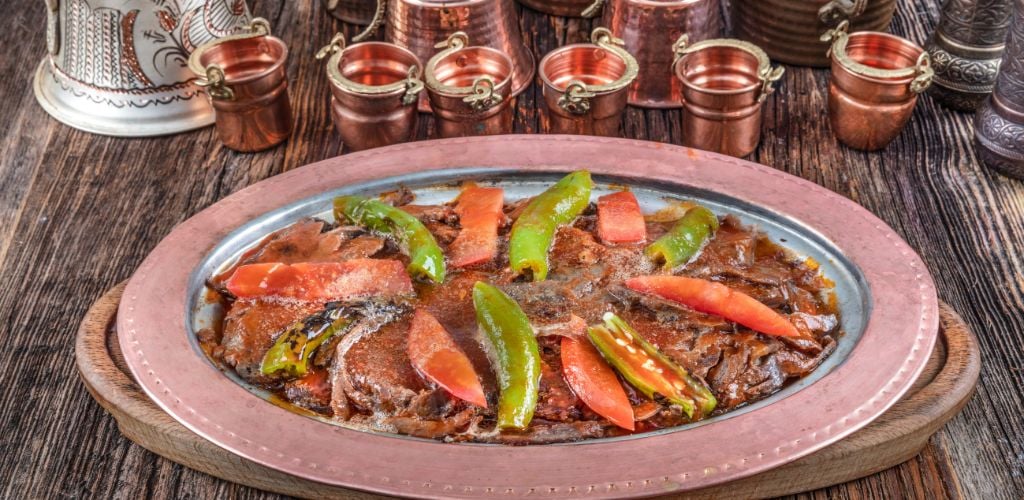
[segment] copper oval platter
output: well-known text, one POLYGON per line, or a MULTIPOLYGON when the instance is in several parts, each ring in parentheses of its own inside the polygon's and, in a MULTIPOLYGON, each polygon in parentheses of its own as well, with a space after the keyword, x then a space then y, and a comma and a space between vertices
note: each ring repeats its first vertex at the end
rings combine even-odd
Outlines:
POLYGON ((121 349, 138 383, 161 408, 197 434, 242 457, 305 479, 356 489, 405 496, 566 496, 609 497, 648 496, 720 484, 782 465, 834 443, 877 418, 904 394, 924 367, 937 337, 939 316, 935 287, 922 261, 892 229, 859 205, 819 186, 768 167, 725 156, 658 143, 581 136, 517 135, 454 139, 405 144, 338 157, 281 174, 229 196, 179 225, 147 257, 125 289, 117 320, 121 349), (224 374, 200 351, 192 333, 215 313, 202 301, 204 278, 263 236, 304 216, 327 213, 333 196, 352 193, 379 193, 404 184, 425 199, 447 200, 455 194, 454 181, 469 179, 502 185, 510 198, 533 195, 565 171, 584 168, 593 172, 599 187, 629 184, 646 210, 656 209, 665 197, 698 199, 720 214, 729 213, 757 226, 798 253, 819 261, 823 274, 835 282, 845 333, 835 354, 814 373, 765 400, 706 421, 651 433, 571 444, 521 446, 454 444, 366 431, 327 423, 266 402, 265 395, 224 374))

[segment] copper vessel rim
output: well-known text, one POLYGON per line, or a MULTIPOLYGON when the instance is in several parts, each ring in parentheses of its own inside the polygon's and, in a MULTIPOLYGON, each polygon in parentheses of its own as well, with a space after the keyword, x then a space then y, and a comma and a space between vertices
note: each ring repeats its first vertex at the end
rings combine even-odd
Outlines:
POLYGON ((475 85, 463 86, 454 86, 442 84, 437 78, 436 68, 441 59, 463 51, 478 51, 490 54, 502 60, 510 70, 500 81, 494 82, 493 87, 495 93, 500 93, 500 89, 510 86, 515 72, 515 64, 511 57, 503 51, 485 46, 468 46, 468 39, 464 32, 457 32, 449 37, 445 42, 439 43, 438 47, 448 47, 433 56, 427 63, 423 71, 425 84, 431 91, 450 97, 461 97, 475 94, 475 85))
MULTIPOLYGON (((862 31, 849 34, 844 33, 836 38, 830 49, 832 59, 849 71, 863 77, 879 81, 883 83, 898 83, 904 81, 909 82, 919 75, 921 65, 912 65, 904 68, 894 69, 885 69, 869 66, 856 61, 846 53, 850 37, 865 38, 870 36, 884 38, 918 51, 920 55, 928 54, 923 48, 911 41, 893 34, 874 31, 862 31)), ((929 65, 931 58, 926 58, 929 65)))
POLYGON ((617 80, 605 85, 585 85, 587 91, 595 93, 612 93, 627 87, 635 81, 639 73, 639 65, 635 57, 619 45, 623 42, 611 36, 611 32, 605 28, 596 28, 592 34, 592 42, 572 44, 556 48, 543 57, 538 66, 538 72, 544 84, 553 89, 563 92, 567 91, 570 86, 560 87, 554 84, 549 77, 546 70, 547 63, 553 58, 570 51, 584 49, 601 49, 619 58, 626 65, 623 73, 617 80))
POLYGON ((410 87, 410 82, 422 77, 422 66, 417 56, 407 49, 388 42, 372 41, 354 44, 333 52, 327 64, 326 70, 331 83, 342 89, 361 94, 372 95, 379 95, 404 92, 408 91, 410 87), (369 85, 359 83, 347 78, 342 74, 340 69, 342 61, 348 51, 368 46, 378 46, 397 51, 411 58, 414 63, 410 69, 410 74, 407 78, 383 85, 369 85))
POLYGON ((767 75, 771 70, 771 62, 766 52, 756 45, 742 40, 722 38, 705 40, 683 47, 677 46, 682 40, 682 36, 675 49, 676 59, 673 63, 673 73, 685 86, 700 92, 713 95, 731 95, 745 93, 764 86, 762 75, 767 75), (698 85, 692 82, 682 72, 682 62, 689 56, 701 51, 714 48, 729 48, 745 52, 754 57, 758 64, 756 72, 759 81, 743 87, 730 89, 716 89, 698 85))
POLYGON ((281 51, 281 55, 268 67, 258 72, 238 78, 224 78, 227 85, 248 83, 259 79, 280 69, 285 63, 290 52, 284 41, 270 34, 269 23, 264 19, 255 17, 250 24, 248 33, 235 34, 211 41, 197 47, 190 56, 188 62, 189 69, 199 77, 204 78, 207 74, 207 67, 202 64, 202 58, 209 51, 224 44, 263 37, 268 42, 274 45, 281 51))

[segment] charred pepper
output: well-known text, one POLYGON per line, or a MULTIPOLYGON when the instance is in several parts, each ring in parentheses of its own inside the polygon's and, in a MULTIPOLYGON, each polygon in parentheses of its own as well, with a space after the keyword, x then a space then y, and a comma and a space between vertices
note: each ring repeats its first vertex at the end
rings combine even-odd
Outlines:
POLYGON ((718 219, 710 210, 701 206, 696 206, 687 211, 669 232, 659 238, 645 249, 646 255, 654 261, 663 265, 663 269, 671 269, 688 262, 697 254, 705 243, 712 237, 719 227, 718 219))
POLYGON ((338 307, 329 308, 311 315, 291 325, 280 334, 271 348, 266 353, 261 364, 261 372, 268 376, 284 376, 288 378, 298 378, 307 374, 310 360, 317 349, 335 335, 343 333, 351 324, 344 308, 338 307))
POLYGON ((512 227, 509 246, 509 257, 512 270, 520 275, 529 269, 533 280, 540 281, 545 280, 548 272, 548 253, 558 227, 572 222, 588 205, 593 184, 590 173, 586 171, 577 171, 567 175, 531 201, 524 210, 512 227))
POLYGON ((417 218, 400 209, 379 201, 359 196, 342 196, 334 200, 334 215, 337 220, 347 220, 366 227, 373 231, 390 235, 395 238, 404 252, 409 255, 410 259, 407 269, 410 274, 427 278, 437 283, 443 283, 446 272, 443 252, 430 232, 417 218))
POLYGON ((541 364, 539 349, 533 330, 525 314, 517 303, 498 288, 483 282, 476 282, 473 289, 473 300, 478 324, 490 342, 497 363, 495 368, 500 391, 497 414, 498 429, 525 429, 532 419, 538 401, 541 364))
POLYGON ((623 320, 610 312, 603 315, 604 325, 593 326, 588 329, 588 336, 609 363, 632 385, 648 397, 653 398, 657 393, 671 402, 680 406, 688 417, 700 419, 711 413, 717 405, 715 397, 703 382, 688 374, 686 370, 663 354, 654 346, 641 337, 638 333, 623 320))

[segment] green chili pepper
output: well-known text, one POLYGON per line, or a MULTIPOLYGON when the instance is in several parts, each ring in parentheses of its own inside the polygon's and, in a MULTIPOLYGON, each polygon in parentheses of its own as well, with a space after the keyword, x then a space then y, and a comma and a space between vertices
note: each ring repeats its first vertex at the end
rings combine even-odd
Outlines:
POLYGON ((417 218, 400 209, 379 201, 359 196, 343 196, 334 200, 334 215, 337 220, 348 220, 377 232, 391 235, 396 239, 404 252, 412 259, 406 268, 413 276, 423 276, 437 283, 442 283, 445 278, 446 270, 443 252, 430 232, 417 218))
POLYGON ((705 243, 712 237, 719 226, 718 218, 707 208, 700 206, 696 206, 687 211, 668 233, 659 238, 645 249, 646 255, 657 263, 662 263, 665 269, 671 269, 688 262, 697 254, 705 243))
POLYGON ((588 205, 593 184, 590 173, 586 171, 576 171, 566 176, 531 201, 513 225, 510 238, 509 257, 512 270, 518 274, 530 269, 533 280, 540 281, 545 280, 548 272, 548 253, 558 227, 572 222, 588 205))
POLYGON ((655 394, 659 394, 671 402, 680 406, 689 418, 693 418, 696 409, 700 409, 697 418, 707 416, 716 407, 717 401, 707 386, 701 381, 691 376, 681 367, 640 336, 637 332, 618 316, 609 312, 604 315, 604 325, 593 326, 588 329, 588 336, 609 363, 632 385, 648 397, 653 399, 655 394))
POLYGON ((289 326, 276 340, 273 346, 267 352, 262 360, 261 371, 264 375, 272 376, 282 374, 289 378, 297 378, 307 374, 309 361, 318 348, 335 335, 345 331, 350 324, 343 308, 330 308, 309 316, 289 326))
POLYGON ((525 429, 531 421, 537 404, 541 371, 540 353, 533 330, 525 314, 517 303, 498 288, 483 282, 476 282, 473 291, 473 299, 478 325, 484 332, 493 347, 496 360, 496 373, 500 390, 497 421, 499 429, 525 429))

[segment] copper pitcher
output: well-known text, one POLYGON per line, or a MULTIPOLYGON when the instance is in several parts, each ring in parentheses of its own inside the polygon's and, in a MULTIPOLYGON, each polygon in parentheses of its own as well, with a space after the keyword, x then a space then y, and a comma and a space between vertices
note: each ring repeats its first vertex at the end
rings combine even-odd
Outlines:
MULTIPOLYGON (((498 50, 510 56, 514 66, 511 95, 516 96, 528 86, 535 74, 535 61, 530 50, 524 45, 513 0, 379 0, 378 17, 360 37, 371 35, 381 24, 385 25, 385 39, 390 42, 410 50, 422 60, 428 60, 435 52, 435 47, 456 32, 463 32, 475 43, 498 50)), ((426 99, 421 99, 420 111, 428 111, 426 99)))
POLYGON ((627 88, 637 78, 638 68, 636 59, 622 47, 623 41, 615 38, 607 28, 595 28, 591 36, 592 43, 567 45, 550 52, 541 61, 539 70, 543 85, 543 95, 549 111, 550 129, 553 133, 611 136, 618 135, 624 110, 627 103, 627 88))
POLYGON ((929 54, 921 47, 907 40, 891 34, 878 32, 859 32, 847 34, 848 23, 843 21, 838 28, 828 31, 821 37, 823 41, 830 42, 831 78, 829 89, 829 115, 834 133, 841 142, 852 148, 871 151, 883 148, 896 138, 909 119, 919 95, 931 85, 934 73, 931 67, 929 54))
POLYGON ((425 68, 424 77, 429 98, 440 136, 444 138, 481 135, 511 134, 513 114, 511 89, 514 67, 512 60, 508 55, 496 49, 480 46, 468 46, 468 36, 462 32, 457 32, 437 47, 444 49, 429 60, 425 68))
POLYGON ((760 48, 748 42, 731 39, 713 39, 690 44, 687 35, 682 35, 672 48, 676 58, 672 68, 676 78, 680 81, 685 104, 682 131, 684 145, 738 157, 746 156, 755 150, 760 141, 763 102, 774 91, 775 83, 784 75, 784 68, 771 66, 767 54, 760 48))
POLYGON ((588 11, 603 7, 602 25, 608 27, 614 36, 624 40, 625 48, 636 58, 639 65, 638 78, 628 89, 628 101, 631 105, 650 108, 677 108, 682 106, 680 81, 672 76, 673 54, 667 50, 683 33, 687 34, 691 42, 720 37, 722 28, 720 0, 608 0, 597 0, 588 11))
POLYGON ((239 152, 254 152, 270 148, 284 141, 290 134, 293 123, 285 67, 289 50, 283 41, 271 35, 268 21, 261 18, 254 18, 246 33, 231 35, 200 46, 190 56, 188 66, 196 76, 196 85, 204 88, 214 108, 217 133, 224 145, 239 152))
POLYGON ((328 58, 326 72, 331 85, 331 108, 333 121, 346 146, 355 151, 405 142, 414 134, 418 115, 416 104, 424 87, 421 77, 423 69, 418 58, 408 50, 386 42, 366 42, 347 46, 343 34, 337 33, 329 45, 317 52, 317 59, 328 58))

